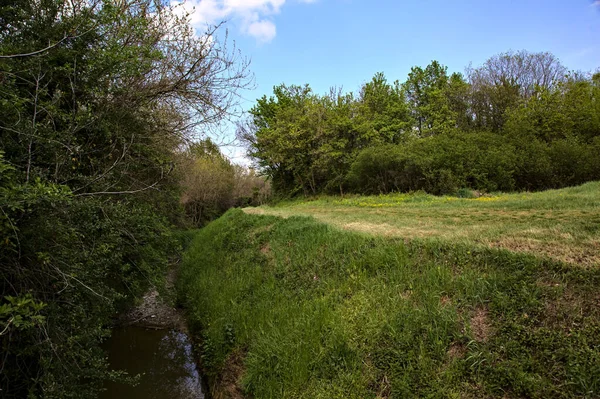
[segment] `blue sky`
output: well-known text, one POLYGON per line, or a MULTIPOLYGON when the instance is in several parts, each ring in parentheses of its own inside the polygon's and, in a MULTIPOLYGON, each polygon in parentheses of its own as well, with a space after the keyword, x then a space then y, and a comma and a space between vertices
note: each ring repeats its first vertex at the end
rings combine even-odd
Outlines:
POLYGON ((342 86, 345 91, 355 91, 378 71, 384 72, 389 80, 404 80, 413 65, 425 66, 434 59, 447 66, 450 72, 463 72, 470 62, 477 67, 492 55, 511 50, 548 51, 554 53, 568 69, 588 71, 600 68, 600 0, 506 0, 502 1, 466 0, 448 1, 432 0, 187 0, 186 7, 196 6, 192 21, 201 30, 202 24, 226 20, 229 34, 243 54, 251 59, 251 71, 255 74, 256 89, 242 93, 246 101, 243 106, 248 109, 259 96, 272 93, 272 86, 280 84, 310 84, 316 93, 326 93, 331 86, 342 86))

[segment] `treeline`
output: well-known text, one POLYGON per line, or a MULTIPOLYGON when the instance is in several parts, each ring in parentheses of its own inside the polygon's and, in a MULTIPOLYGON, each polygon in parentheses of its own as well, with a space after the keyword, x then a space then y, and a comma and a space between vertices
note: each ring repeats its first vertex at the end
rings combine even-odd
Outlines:
POLYGON ((433 193, 451 193, 463 187, 486 191, 539 190, 573 185, 600 178, 600 73, 590 74, 568 71, 553 54, 521 51, 500 54, 491 58, 478 68, 468 68, 465 75, 458 73, 449 74, 446 67, 435 61, 426 67, 413 67, 405 82, 390 82, 379 72, 355 94, 333 89, 326 95, 315 94, 309 86, 276 86, 273 96, 260 98, 251 110, 249 119, 239 126, 239 136, 247 143, 250 155, 271 179, 275 191, 284 195, 351 192, 366 193, 423 190, 433 193))
POLYGON ((4 398, 93 398, 105 379, 119 376, 107 369, 106 357, 98 344, 109 335, 107 327, 117 311, 153 284, 158 287, 178 246, 171 233, 173 224, 182 222, 181 185, 185 170, 182 166, 182 149, 191 142, 192 134, 224 118, 236 101, 235 91, 248 83, 247 63, 211 29, 198 37, 184 14, 166 2, 155 0, 106 1, 96 0, 2 2, 0 8, 0 395, 4 398))
POLYGON ((217 218, 230 208, 235 207, 258 206, 269 200, 271 192, 269 182, 253 169, 232 163, 220 150, 218 145, 208 138, 190 144, 180 155, 182 195, 181 202, 184 208, 186 223, 194 227, 199 227, 217 218))

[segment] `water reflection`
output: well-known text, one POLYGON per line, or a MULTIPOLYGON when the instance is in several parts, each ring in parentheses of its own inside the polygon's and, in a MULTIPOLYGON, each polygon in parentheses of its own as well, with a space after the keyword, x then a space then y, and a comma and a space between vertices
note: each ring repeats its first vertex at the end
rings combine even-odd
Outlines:
POLYGON ((109 353, 109 361, 114 369, 126 370, 130 375, 144 374, 136 387, 117 383, 106 383, 107 391, 100 396, 101 399, 135 399, 139 398, 150 399, 203 399, 201 380, 194 361, 192 351, 192 346, 188 336, 180 332, 171 330, 152 330, 135 327, 127 327, 114 330, 111 338, 107 343, 106 347, 109 353))

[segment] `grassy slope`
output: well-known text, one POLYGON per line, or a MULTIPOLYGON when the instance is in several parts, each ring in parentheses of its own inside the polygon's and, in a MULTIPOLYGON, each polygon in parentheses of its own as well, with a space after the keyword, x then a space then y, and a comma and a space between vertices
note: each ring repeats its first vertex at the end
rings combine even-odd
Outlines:
POLYGON ((600 263, 600 181, 572 188, 535 193, 508 194, 474 199, 461 199, 453 197, 436 197, 428 195, 393 194, 383 196, 361 197, 342 199, 333 197, 307 202, 300 202, 271 207, 252 208, 245 210, 250 213, 269 214, 287 217, 293 215, 312 216, 319 220, 342 228, 370 233, 410 238, 431 238, 453 243, 466 243, 505 248, 512 250, 546 255, 556 259, 588 266, 600 263))
MULTIPOLYGON (((203 358, 209 373, 227 375, 220 387, 234 393, 235 388, 227 385, 241 372, 244 392, 256 398, 433 398, 532 397, 537 398, 600 397, 600 270, 596 267, 580 267, 520 253, 469 244, 464 239, 410 240, 392 236, 362 234, 333 227, 310 218, 249 215, 235 209, 203 229, 190 247, 181 269, 179 296, 188 309, 192 329, 203 334, 203 358)), ((451 207, 465 210, 533 212, 517 197, 491 201, 449 201, 427 197, 427 204, 414 197, 402 202, 401 207, 438 215, 451 207), (504 201, 509 205, 494 207, 489 204, 504 201)), ((581 207, 590 220, 599 214, 590 192, 598 189, 598 183, 560 192, 566 199, 554 199, 550 192, 530 196, 537 212, 574 211, 581 207)), ((379 220, 364 203, 396 202, 401 196, 351 199, 339 204, 331 200, 274 209, 280 214, 290 215, 298 210, 352 208, 347 217, 359 221, 358 211, 379 220)), ((582 243, 599 235, 586 220, 568 221, 571 235, 582 243)), ((545 220, 531 220, 524 224, 551 228, 545 220)), ((329 218, 344 225, 343 217, 332 211, 329 218)), ((498 230, 511 228, 508 224, 496 222, 498 230)), ((439 218, 432 224, 453 226, 439 218)))

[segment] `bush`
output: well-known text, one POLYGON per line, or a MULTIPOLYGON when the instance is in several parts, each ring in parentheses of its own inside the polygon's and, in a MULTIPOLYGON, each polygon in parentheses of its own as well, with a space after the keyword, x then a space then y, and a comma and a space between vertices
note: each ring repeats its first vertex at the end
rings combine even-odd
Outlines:
POLYGON ((598 144, 600 140, 596 139, 592 144, 583 143, 575 138, 567 138, 569 139, 560 140, 553 142, 549 147, 548 151, 552 166, 553 176, 553 187, 559 188, 561 187, 578 185, 588 181, 600 178, 598 171, 598 165, 600 162, 600 154, 598 144))
POLYGON ((472 190, 467 188, 460 188, 455 194, 455 196, 459 198, 466 198, 468 199, 477 198, 478 195, 472 190))
POLYGON ((509 137, 488 133, 456 133, 413 140, 407 144, 370 147, 361 152, 353 164, 346 179, 355 191, 367 194, 397 191, 404 192, 422 190, 436 195, 454 193, 460 188, 464 188, 486 192, 521 190, 539 190, 577 185, 600 178, 600 137, 586 143, 575 137, 568 138, 546 143, 531 136, 509 137))
POLYGON ((165 274, 169 257, 175 252, 176 246, 165 219, 155 213, 152 206, 131 200, 116 201, 91 197, 74 197, 67 187, 38 182, 34 185, 20 185, 0 159, 0 202, 3 206, 0 221, 0 272, 4 281, 0 298, 0 343, 3 373, 0 377, 0 389, 5 397, 44 397, 49 398, 92 397, 101 387, 103 379, 109 377, 105 354, 99 344, 108 334, 108 326, 115 312, 141 294, 150 283, 160 287, 165 274))
POLYGON ((351 168, 348 180, 355 190, 365 193, 424 190, 434 194, 454 193, 458 188, 463 187, 484 191, 511 190, 515 189, 514 171, 517 167, 517 160, 513 146, 500 136, 486 133, 457 133, 414 140, 406 144, 381 146, 368 148, 360 153, 351 168))

